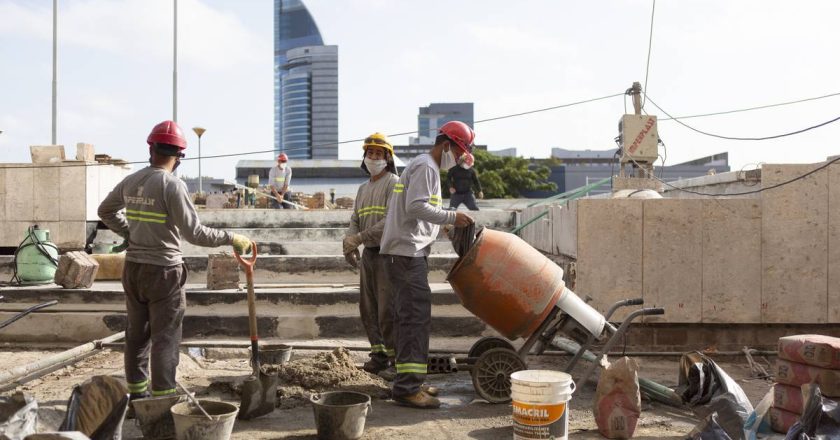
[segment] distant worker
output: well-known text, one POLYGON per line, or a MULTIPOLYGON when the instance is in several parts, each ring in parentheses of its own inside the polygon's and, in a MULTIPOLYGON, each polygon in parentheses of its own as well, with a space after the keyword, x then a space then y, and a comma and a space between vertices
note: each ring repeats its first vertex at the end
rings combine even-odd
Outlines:
POLYGON ((448 169, 459 164, 472 165, 474 160, 471 153, 475 135, 472 129, 461 121, 451 121, 442 126, 431 150, 413 159, 403 172, 389 200, 387 216, 379 253, 387 255, 388 270, 395 294, 394 303, 396 358, 396 377, 393 383, 392 396, 397 403, 418 408, 438 408, 441 402, 435 397, 439 390, 424 385, 427 368, 431 319, 431 290, 428 280, 428 258, 432 244, 438 237, 440 225, 453 224, 457 227, 466 227, 474 222, 466 213, 442 210, 441 186, 439 171, 441 167, 448 169))
POLYGON ((397 171, 395 165, 393 148, 386 136, 380 133, 374 133, 365 139, 363 144, 364 156, 361 168, 372 177, 359 187, 349 227, 343 241, 343 252, 349 264, 360 269, 360 308, 361 320, 371 345, 370 359, 364 364, 363 369, 374 374, 380 373, 384 378, 392 380, 396 373, 393 367, 395 351, 393 332, 394 319, 393 315, 392 298, 394 293, 388 276, 386 257, 380 254, 380 242, 384 228, 388 200, 398 180, 397 171), (364 245, 360 261, 358 247, 364 245))
POLYGON ((449 209, 456 210, 463 202, 469 210, 475 211, 479 210, 473 191, 474 186, 477 190, 478 199, 483 199, 484 195, 478 176, 477 171, 471 167, 465 167, 461 165, 450 168, 447 172, 447 178, 450 194, 450 204, 449 209))
POLYGON ((176 177, 173 172, 179 165, 187 145, 181 129, 174 121, 164 121, 153 128, 147 139, 149 145, 150 165, 126 177, 106 197, 98 208, 98 215, 106 226, 126 239, 128 243, 122 280, 126 300, 127 322, 124 358, 126 379, 132 399, 152 396, 176 394, 176 371, 179 361, 179 347, 182 335, 182 323, 185 310, 185 284, 188 276, 181 252, 181 239, 200 246, 214 247, 231 244, 240 255, 249 250, 252 242, 245 236, 202 226, 184 181, 176 177), (149 364, 151 350, 151 386, 149 386, 149 364))
POLYGON ((271 168, 269 175, 269 186, 271 193, 276 199, 272 199, 272 207, 276 209, 282 208, 285 209, 293 209, 291 202, 290 187, 292 175, 292 170, 288 163, 288 157, 285 153, 281 153, 277 158, 277 165, 271 168), (290 203, 284 203, 277 199, 281 199, 290 203))

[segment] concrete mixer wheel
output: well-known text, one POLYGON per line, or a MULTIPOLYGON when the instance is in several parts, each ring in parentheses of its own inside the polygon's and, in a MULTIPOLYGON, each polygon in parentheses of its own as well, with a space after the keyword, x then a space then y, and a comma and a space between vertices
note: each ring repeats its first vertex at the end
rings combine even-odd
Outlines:
POLYGON ((515 372, 527 369, 527 366, 515 351, 505 348, 493 348, 483 353, 476 362, 471 371, 473 385, 476 392, 487 401, 494 404, 511 402, 511 386, 510 375, 515 372))
POLYGON ((468 354, 468 358, 477 358, 490 349, 499 348, 504 348, 515 351, 511 343, 504 339, 492 336, 489 336, 481 338, 473 344, 468 354))

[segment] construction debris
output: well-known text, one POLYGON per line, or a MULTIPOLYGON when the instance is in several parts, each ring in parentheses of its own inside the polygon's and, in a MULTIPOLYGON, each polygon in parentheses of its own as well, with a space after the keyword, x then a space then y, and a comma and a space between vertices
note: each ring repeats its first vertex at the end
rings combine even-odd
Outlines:
POLYGON ((0 438, 7 439, 22 439, 28 435, 36 432, 38 421, 38 405, 36 400, 32 397, 21 392, 17 392, 12 395, 0 397, 0 438))
POLYGON ((81 251, 72 251, 60 256, 57 270, 53 281, 65 288, 73 289, 80 288, 90 288, 93 284, 99 269, 99 262, 86 253, 81 251))

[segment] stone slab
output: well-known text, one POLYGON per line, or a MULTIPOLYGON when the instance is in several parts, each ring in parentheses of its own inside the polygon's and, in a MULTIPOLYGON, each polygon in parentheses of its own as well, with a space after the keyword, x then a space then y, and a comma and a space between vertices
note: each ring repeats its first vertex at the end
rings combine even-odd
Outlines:
POLYGON ((87 226, 85 221, 70 221, 62 220, 57 226, 58 234, 55 240, 55 242, 61 250, 80 250, 84 249, 86 242, 87 226))
POLYGON ((829 167, 829 177, 828 228, 828 314, 827 318, 828 322, 836 323, 840 322, 840 164, 834 164, 829 167))
POLYGON ((61 167, 60 170, 60 217, 62 221, 82 221, 86 220, 86 181, 85 166, 76 166, 76 162, 61 167))
MULTIPOLYGON (((762 209, 762 323, 826 323, 828 312, 828 172, 818 172, 796 182, 761 193, 762 209)), ((764 187, 791 180, 810 171, 819 165, 765 165, 762 170, 762 183, 764 187)))
POLYGON ((6 198, 5 202, 6 220, 13 221, 32 221, 34 212, 33 207, 33 197, 34 171, 31 167, 19 168, 7 168, 5 174, 6 198))
POLYGON ((81 143, 76 143, 76 154, 75 159, 79 161, 94 162, 95 160, 95 150, 93 144, 81 143))
POLYGON ((45 146, 30 146, 30 150, 31 160, 33 164, 38 164, 59 163, 65 159, 65 151, 63 145, 49 145, 45 146))
POLYGON ((60 221, 60 216, 59 204, 61 184, 59 178, 59 168, 56 166, 43 166, 45 167, 34 170, 33 193, 33 220, 38 221, 60 221))
POLYGON ((702 321, 709 323, 761 323, 761 201, 757 199, 705 199, 701 202, 703 206, 702 287, 702 321))
MULTIPOLYGON (((641 298, 643 290, 642 285, 643 205, 641 200, 623 199, 580 199, 578 203, 578 247, 576 293, 584 299, 590 295, 593 299, 592 305, 603 314, 616 301, 629 298, 641 298)), ((613 316, 621 320, 627 313, 621 310, 613 316)))
POLYGON ((644 265, 643 284, 645 307, 664 307, 665 315, 650 317, 645 321, 665 321, 675 323, 695 323, 701 321, 702 301, 702 261, 703 201, 696 199, 652 199, 644 201, 644 244, 643 257, 644 265))
POLYGON ((559 255, 563 255, 574 258, 577 256, 577 200, 569 201, 566 206, 553 206, 551 214, 553 231, 552 236, 552 253, 559 255))

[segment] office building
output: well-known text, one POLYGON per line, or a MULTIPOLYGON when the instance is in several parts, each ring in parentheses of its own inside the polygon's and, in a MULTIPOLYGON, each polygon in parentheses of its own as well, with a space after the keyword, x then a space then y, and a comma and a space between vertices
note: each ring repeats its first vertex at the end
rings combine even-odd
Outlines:
POLYGON ((409 144, 416 145, 424 145, 433 144, 439 128, 443 125, 448 122, 457 120, 465 123, 472 128, 474 124, 474 107, 473 103, 433 103, 428 106, 419 108, 418 117, 418 130, 417 137, 409 137, 409 144))

